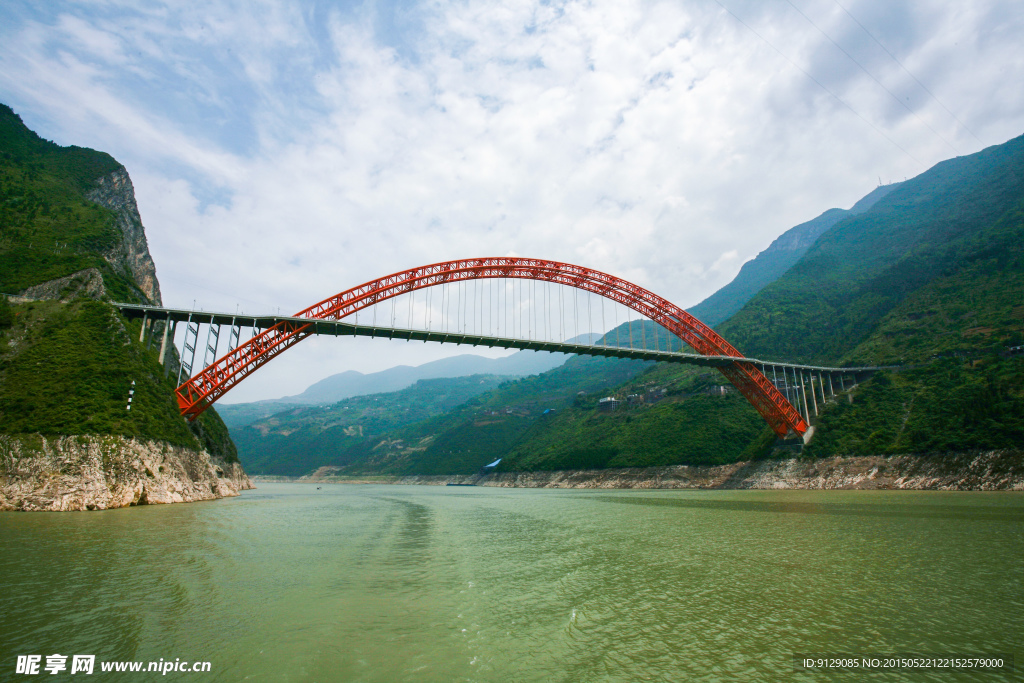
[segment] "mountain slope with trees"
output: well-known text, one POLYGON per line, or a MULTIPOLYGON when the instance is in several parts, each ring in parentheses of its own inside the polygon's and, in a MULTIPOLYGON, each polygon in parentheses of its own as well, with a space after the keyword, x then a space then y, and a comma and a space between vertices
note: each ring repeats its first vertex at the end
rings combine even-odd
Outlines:
POLYGON ((227 428, 212 409, 190 425, 180 416, 173 393, 175 374, 159 363, 156 349, 140 342, 140 323, 125 320, 109 300, 160 304, 159 288, 127 170, 107 154, 79 147, 61 147, 32 133, 11 109, 0 104, 0 305, 0 485, 0 508, 93 509, 142 501, 165 502, 182 499, 178 489, 193 499, 216 497, 248 485, 227 428), (59 487, 39 479, 53 469, 72 490, 57 496, 59 487), (140 457, 168 463, 141 473, 140 457), (231 469, 232 482, 219 483, 225 468, 231 469), (191 459, 187 468, 175 458, 191 459), (36 491, 36 483, 49 493, 36 491))
POLYGON ((899 182, 878 187, 860 200, 850 210, 830 209, 816 218, 792 228, 775 239, 769 247, 741 267, 740 271, 731 282, 688 311, 707 325, 715 327, 732 317, 756 294, 787 272, 811 247, 820 236, 841 220, 867 212, 877 202, 898 187, 899 182))

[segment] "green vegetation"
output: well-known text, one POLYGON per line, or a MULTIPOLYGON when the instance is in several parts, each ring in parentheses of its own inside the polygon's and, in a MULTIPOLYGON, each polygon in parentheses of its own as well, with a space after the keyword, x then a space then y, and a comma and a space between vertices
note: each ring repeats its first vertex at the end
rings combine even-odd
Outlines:
POLYGON ((12 293, 89 268, 98 269, 111 296, 124 301, 140 300, 129 273, 117 271, 102 256, 114 248, 121 238, 112 212, 88 200, 86 195, 95 185, 97 179, 122 168, 111 156, 93 150, 75 147, 64 148, 41 138, 24 126, 20 118, 8 107, 0 104, 0 226, 0 291, 12 293))
MULTIPOLYGON (((940 287, 939 281, 986 272, 998 281, 1021 271, 1021 248, 1024 232, 1020 214, 1024 205, 1024 136, 971 156, 949 160, 904 183, 862 215, 845 219, 826 232, 793 268, 754 297, 741 311, 720 327, 722 335, 747 355, 808 362, 835 362, 841 359, 873 359, 870 353, 853 353, 872 336, 888 315, 926 286, 940 287)), ((974 311, 980 319, 1006 317, 1020 300, 1001 287, 997 292, 986 291, 985 309, 974 311)), ((927 332, 940 336, 958 331, 959 320, 946 320, 927 332)), ((908 314, 927 316, 928 310, 904 310, 908 314)), ((921 358, 931 341, 920 339, 921 358)))
POLYGON ((736 460, 743 448, 758 435, 765 423, 744 398, 727 387, 725 395, 721 394, 725 381, 719 373, 705 369, 671 364, 648 364, 643 371, 608 392, 578 396, 566 409, 536 421, 508 451, 500 466, 502 470, 531 470, 719 464, 736 460), (601 411, 600 399, 608 394, 619 401, 617 409, 609 412, 601 411))
MULTIPOLYGON (((319 414, 344 412, 344 406, 353 407, 356 398, 325 408, 306 408, 282 412, 252 427, 234 431, 244 463, 254 473, 296 475, 329 464, 345 475, 475 473, 484 465, 502 457, 501 470, 521 470, 720 463, 731 462, 761 433, 764 423, 754 409, 737 393, 721 394, 723 380, 717 373, 695 368, 600 358, 575 357, 558 369, 540 375, 507 382, 426 420, 383 431, 355 433, 354 426, 366 423, 358 410, 347 423, 318 430, 311 440, 304 427, 319 414), (598 399, 612 393, 622 400, 616 412, 599 411, 598 399), (628 401, 630 393, 651 398, 652 403, 628 401)), ((390 412, 408 400, 405 391, 362 398, 390 412)), ((434 380, 442 385, 458 380, 434 380)))
POLYGON ((445 473, 451 468, 470 472, 503 455, 538 414, 547 408, 571 406, 579 391, 592 392, 608 391, 652 364, 637 361, 573 357, 564 365, 544 374, 512 380, 491 375, 421 381, 402 391, 346 399, 332 406, 293 407, 248 426, 231 430, 245 466, 251 473, 296 476, 326 465, 342 467, 346 473, 445 473))
POLYGON ((735 461, 745 445, 759 433, 764 422, 741 395, 729 394, 718 397, 700 395, 683 401, 666 400, 654 405, 621 408, 612 413, 604 413, 595 406, 565 411, 546 423, 539 421, 514 447, 500 466, 504 470, 588 469, 610 467, 642 467, 683 464, 694 465, 712 465, 735 461))
MULTIPOLYGON (((155 350, 148 350, 138 342, 139 324, 127 322, 113 307, 98 301, 78 299, 66 304, 49 301, 12 305, 0 295, 0 434, 117 435, 205 449, 231 461, 238 459, 226 427, 212 409, 190 426, 180 417, 173 394, 174 387, 158 363, 155 350), (135 391, 131 411, 125 409, 133 379, 135 391)), ((61 147, 34 134, 8 106, 0 104, 0 291, 10 294, 93 267, 100 272, 107 295, 123 301, 144 300, 128 270, 113 267, 105 257, 122 241, 114 213, 87 199, 99 179, 124 168, 107 154, 79 147, 61 147)))
POLYGON ((0 331, 10 328, 13 324, 15 319, 14 313, 6 297, 0 297, 0 331))
POLYGON ((304 474, 321 466, 348 463, 364 451, 367 444, 376 445, 383 434, 450 411, 478 394, 495 388, 505 380, 499 377, 478 375, 458 378, 421 380, 401 391, 349 398, 329 406, 288 406, 281 412, 243 427, 233 428, 232 433, 248 470, 252 473, 293 476, 304 474))
POLYGON ((1019 449, 1024 440, 1024 360, 988 357, 972 363, 965 363, 959 359, 948 359, 895 374, 880 372, 854 393, 852 403, 842 400, 822 416, 814 439, 805 450, 807 456, 931 453, 968 450, 1019 449))
POLYGON ((68 304, 47 301, 15 305, 11 307, 13 323, 0 334, 0 433, 11 434, 75 435, 106 434, 161 441, 193 448, 201 445, 229 460, 236 460, 235 449, 222 422, 211 411, 191 427, 179 416, 173 396, 173 381, 164 378, 164 368, 158 364, 155 349, 148 350, 138 342, 138 326, 132 328, 111 305, 91 300, 78 300, 68 304), (133 380, 135 392, 130 412, 126 407, 133 380))

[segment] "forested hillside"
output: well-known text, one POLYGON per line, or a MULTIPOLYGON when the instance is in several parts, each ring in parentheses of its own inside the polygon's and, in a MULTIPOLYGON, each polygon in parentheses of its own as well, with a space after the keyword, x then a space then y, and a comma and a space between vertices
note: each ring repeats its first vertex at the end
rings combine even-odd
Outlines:
POLYGON ((835 359, 850 364, 900 364, 904 371, 878 375, 858 392, 853 403, 840 402, 823 416, 808 455, 914 453, 1021 447, 1024 442, 1024 359, 1013 350, 1024 342, 1024 137, 970 156, 947 161, 905 183, 862 216, 844 221, 825 234, 791 271, 763 291, 721 328, 724 335, 751 355, 778 349, 788 359, 816 362, 835 359))
MULTIPOLYGON (((952 297, 983 297, 977 302, 966 300, 960 311, 945 310, 929 332, 922 327, 906 328, 905 340, 891 348, 911 353, 907 360, 926 358, 939 350, 972 349, 1009 342, 1020 326, 1010 322, 1013 304, 1020 304, 1019 288, 1012 288, 1012 279, 1019 276, 1021 253, 1021 211, 1024 204, 1024 136, 970 156, 948 160, 903 184, 862 215, 843 220, 826 232, 791 270, 763 290, 719 329, 721 333, 748 356, 768 355, 807 362, 832 362, 846 358, 894 359, 893 354, 880 354, 877 342, 854 351, 880 330, 884 318, 905 301, 904 317, 927 318, 939 311, 919 306, 926 298, 952 286, 952 297), (980 337, 960 334, 956 342, 949 334, 997 323, 980 337)), ((885 336, 892 337, 894 321, 889 321, 885 336)))
POLYGON ((419 380, 412 386, 399 391, 351 397, 329 405, 305 406, 281 406, 282 410, 271 417, 257 420, 252 424, 230 424, 232 434, 240 450, 245 454, 247 467, 254 472, 277 475, 302 474, 325 465, 347 463, 353 459, 351 451, 366 442, 376 444, 382 435, 453 410, 475 396, 494 389, 506 380, 500 377, 477 375, 466 377, 419 380))
POLYGON ((87 193, 95 187, 98 179, 123 168, 107 154, 84 148, 60 146, 40 138, 26 127, 8 106, 0 104, 0 225, 4 226, 0 244, 0 292, 16 293, 35 285, 91 268, 99 269, 108 292, 118 300, 131 301, 144 300, 132 282, 130 273, 105 259, 103 255, 114 250, 120 239, 113 212, 86 198, 87 193))
POLYGON ((867 212, 877 202, 898 187, 899 183, 880 186, 864 197, 848 210, 830 209, 814 219, 790 229, 774 240, 768 248, 743 265, 735 278, 728 284, 688 311, 707 325, 715 327, 732 317, 755 295, 784 274, 795 265, 820 236, 841 220, 867 212))
POLYGON ((11 109, 0 104, 0 293, 14 295, 11 302, 0 295, 0 433, 11 435, 115 435, 160 441, 175 445, 203 448, 232 462, 237 454, 226 427, 212 410, 190 426, 180 417, 173 395, 175 376, 158 363, 156 350, 139 343, 140 324, 127 322, 106 300, 151 302, 160 296, 154 275, 151 282, 138 282, 137 272, 149 277, 153 269, 125 169, 109 155, 89 149, 59 146, 32 133, 11 109), (113 193, 119 193, 128 209, 118 212, 100 204, 113 193), (132 411, 125 410, 131 388, 135 390, 132 411))

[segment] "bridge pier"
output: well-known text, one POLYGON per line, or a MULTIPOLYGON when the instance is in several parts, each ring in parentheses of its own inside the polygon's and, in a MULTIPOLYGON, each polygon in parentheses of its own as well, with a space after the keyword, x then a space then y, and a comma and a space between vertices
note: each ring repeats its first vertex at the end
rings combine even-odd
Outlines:
POLYGON ((164 324, 164 328, 162 336, 161 345, 159 355, 159 361, 160 365, 165 365, 165 358, 169 331, 171 327, 171 322, 169 316, 164 324))
MULTIPOLYGON (((804 374, 801 370, 800 375, 800 389, 804 408, 805 420, 809 426, 810 423, 809 407, 806 399, 807 395, 804 374)), ((813 396, 813 387, 812 389, 812 398, 813 396)))
MULTIPOLYGON (((797 372, 796 368, 792 368, 793 381, 790 392, 792 396, 791 402, 796 408, 798 412, 802 414, 805 412, 803 409, 800 395, 799 384, 797 377, 797 372)), ((788 383, 788 377, 787 379, 787 385, 788 383)))
POLYGON ((178 383, 180 386, 183 373, 186 378, 191 377, 194 364, 196 347, 198 346, 199 322, 192 323, 192 315, 190 314, 187 321, 187 327, 183 341, 183 347, 180 360, 178 383), (185 360, 187 352, 189 355, 189 361, 185 360))
POLYGON ((219 345, 220 324, 215 326, 211 323, 208 327, 208 331, 206 343, 206 348, 203 357, 203 368, 209 366, 217 357, 217 348, 219 345), (211 345, 211 337, 213 341, 211 345))
POLYGON ((814 389, 814 377, 813 372, 809 372, 809 382, 811 390, 811 395, 816 417, 819 415, 819 411, 818 406, 816 399, 816 395, 814 389))
POLYGON ((229 344, 228 353, 232 352, 238 345, 241 331, 241 325, 236 324, 236 318, 232 316, 231 327, 229 335, 229 344))

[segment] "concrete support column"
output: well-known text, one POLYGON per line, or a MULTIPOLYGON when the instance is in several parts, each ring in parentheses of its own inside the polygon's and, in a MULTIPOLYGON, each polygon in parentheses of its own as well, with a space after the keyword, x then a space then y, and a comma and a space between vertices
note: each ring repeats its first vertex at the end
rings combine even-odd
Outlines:
POLYGON ((803 413, 804 411, 799 388, 800 384, 797 376, 797 372, 795 368, 792 369, 793 381, 791 392, 795 399, 795 405, 799 412, 803 413))
MULTIPOLYGON (((174 340, 176 335, 177 321, 173 321, 172 324, 169 320, 169 324, 171 329, 169 337, 170 346, 174 346, 174 340)), ((170 364, 164 363, 165 371, 165 378, 169 377, 170 369, 170 364)), ((164 361, 166 360, 166 356, 164 356, 164 361)))
POLYGON ((782 369, 787 400, 799 410, 797 402, 793 394, 792 390, 792 386, 789 380, 789 376, 787 370, 784 366, 782 369))
MULTIPOLYGON (((803 403, 805 418, 808 424, 810 424, 810 418, 808 404, 806 400, 806 389, 804 376, 801 370, 800 377, 800 391, 802 395, 802 399, 803 403)), ((812 389, 812 399, 813 397, 813 387, 812 389)))
POLYGON ((148 312, 144 312, 144 314, 141 326, 140 333, 139 342, 141 343, 144 341, 146 325, 148 317, 148 312))
POLYGON ((814 408, 815 412, 815 416, 819 415, 818 407, 814 390, 814 377, 813 373, 809 372, 808 374, 809 378, 809 382, 811 386, 811 395, 814 408))
MULTIPOLYGON (((190 354, 187 364, 190 374, 194 368, 195 352, 198 345, 198 338, 200 330, 200 323, 195 323, 195 328, 192 327, 192 314, 190 314, 187 321, 187 325, 183 341, 183 347, 180 356, 179 370, 177 381, 180 386, 186 365, 186 354, 190 354), (189 336, 193 336, 193 343, 189 345, 189 336)), ((189 378, 189 374, 185 379, 189 378)))
POLYGON ((165 365, 165 357, 166 353, 168 336, 171 325, 170 317, 165 322, 159 355, 159 362, 161 365, 165 365))
POLYGON ((833 383, 832 377, 832 373, 830 371, 829 376, 829 380, 830 396, 835 396, 834 388, 833 383))
POLYGON ((824 409, 827 400, 825 395, 824 386, 823 376, 820 370, 818 376, 819 381, 820 389, 822 396, 822 408, 824 409))

